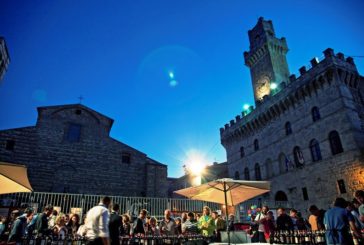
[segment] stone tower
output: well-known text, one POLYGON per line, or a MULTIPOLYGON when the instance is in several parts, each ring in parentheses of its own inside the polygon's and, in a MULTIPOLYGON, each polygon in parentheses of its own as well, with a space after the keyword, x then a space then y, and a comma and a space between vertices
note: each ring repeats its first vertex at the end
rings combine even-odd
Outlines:
POLYGON ((244 52, 245 63, 250 69, 252 82, 254 91, 255 101, 257 106, 264 96, 271 94, 272 87, 280 85, 281 82, 288 82, 289 72, 286 58, 286 54, 288 50, 287 44, 285 38, 283 37, 279 39, 275 36, 273 25, 271 20, 267 21, 260 17, 255 27, 248 32, 250 45, 250 49, 248 52, 244 52))

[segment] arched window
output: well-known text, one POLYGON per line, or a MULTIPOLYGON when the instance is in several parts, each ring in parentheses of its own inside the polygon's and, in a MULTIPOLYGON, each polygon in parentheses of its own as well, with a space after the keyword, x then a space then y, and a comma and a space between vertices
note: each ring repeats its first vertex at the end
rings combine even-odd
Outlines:
POLYGON ((343 152, 343 148, 342 146, 340 137, 337 131, 332 131, 329 133, 329 137, 330 147, 333 155, 335 155, 343 152))
POLYGON ((310 141, 310 145, 309 145, 312 158, 312 161, 315 162, 321 160, 322 160, 321 152, 320 148, 319 143, 316 139, 313 139, 310 141))
POLYGON ((278 191, 275 196, 275 201, 288 201, 287 194, 286 196, 285 192, 281 191, 278 191))
POLYGON ((286 158, 284 153, 280 153, 278 158, 279 164, 279 173, 283 174, 284 173, 288 171, 288 168, 286 166, 286 158))
POLYGON ((299 168, 303 167, 305 160, 304 162, 304 158, 301 150, 300 147, 296 146, 293 151, 295 165, 298 169, 299 168))
POLYGON ((254 142, 254 150, 257 151, 259 150, 259 143, 258 139, 255 139, 254 142))
POLYGON ((285 127, 286 135, 288 135, 292 134, 291 122, 290 124, 290 122, 286 122, 285 127))
POLYGON ((242 147, 244 146, 240 147, 240 156, 242 159, 245 155, 244 147, 242 147))
POLYGON ((239 180, 240 178, 240 176, 239 171, 236 171, 235 174, 235 180, 239 180))
POLYGON ((311 111, 312 117, 313 122, 314 122, 320 119, 321 117, 320 118, 320 113, 318 107, 314 106, 316 107, 313 107, 311 111))
POLYGON ((273 169, 272 160, 269 158, 268 158, 265 163, 266 173, 266 178, 268 179, 273 176, 274 176, 273 169))
POLYGON ((259 163, 256 163, 255 166, 255 179, 258 180, 262 180, 261 176, 261 172, 260 168, 259 163))
POLYGON ((246 180, 250 180, 250 173, 248 168, 247 166, 244 170, 244 179, 246 180))

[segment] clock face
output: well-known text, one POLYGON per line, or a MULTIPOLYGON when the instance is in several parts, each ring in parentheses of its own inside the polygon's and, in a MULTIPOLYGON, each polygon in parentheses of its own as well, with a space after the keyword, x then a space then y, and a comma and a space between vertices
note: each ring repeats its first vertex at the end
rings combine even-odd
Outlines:
POLYGON ((264 77, 260 79, 257 81, 256 91, 256 96, 258 99, 262 99, 263 97, 264 96, 269 94, 270 92, 270 86, 269 79, 266 77, 264 77))

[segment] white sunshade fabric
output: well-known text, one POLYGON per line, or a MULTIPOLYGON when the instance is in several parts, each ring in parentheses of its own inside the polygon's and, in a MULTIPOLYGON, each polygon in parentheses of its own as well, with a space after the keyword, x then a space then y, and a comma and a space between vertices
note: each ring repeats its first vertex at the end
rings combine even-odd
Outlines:
POLYGON ((3 162, 0 162, 0 194, 3 194, 19 192, 32 192, 33 190, 29 182, 27 175, 27 169, 25 166, 21 165, 12 164, 3 162))
POLYGON ((220 179, 203 184, 199 186, 187 188, 180 190, 174 192, 180 195, 185 196, 191 199, 196 200, 208 201, 226 205, 233 206, 247 200, 265 193, 270 191, 270 182, 266 181, 254 181, 236 180, 225 178, 227 179, 220 179), (225 203, 225 197, 224 184, 226 188, 227 203, 225 203))

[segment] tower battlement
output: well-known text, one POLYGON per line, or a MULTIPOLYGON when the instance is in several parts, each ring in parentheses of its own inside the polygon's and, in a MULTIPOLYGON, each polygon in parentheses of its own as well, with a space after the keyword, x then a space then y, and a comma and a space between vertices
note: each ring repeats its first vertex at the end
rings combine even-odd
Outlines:
POLYGON ((249 115, 243 112, 221 128, 220 133, 222 141, 228 140, 232 137, 252 134, 260 128, 267 124, 271 120, 283 113, 288 107, 298 102, 306 96, 310 96, 310 93, 323 87, 324 83, 330 83, 335 74, 340 77, 340 81, 351 87, 357 87, 361 78, 357 70, 353 57, 347 57, 341 52, 335 54, 333 49, 329 48, 323 51, 324 57, 321 61, 317 57, 311 58, 309 67, 303 66, 298 71, 299 76, 292 74, 287 82, 281 82, 278 86, 274 94, 264 96, 262 100, 258 101, 258 105, 255 109, 251 108, 249 115))

